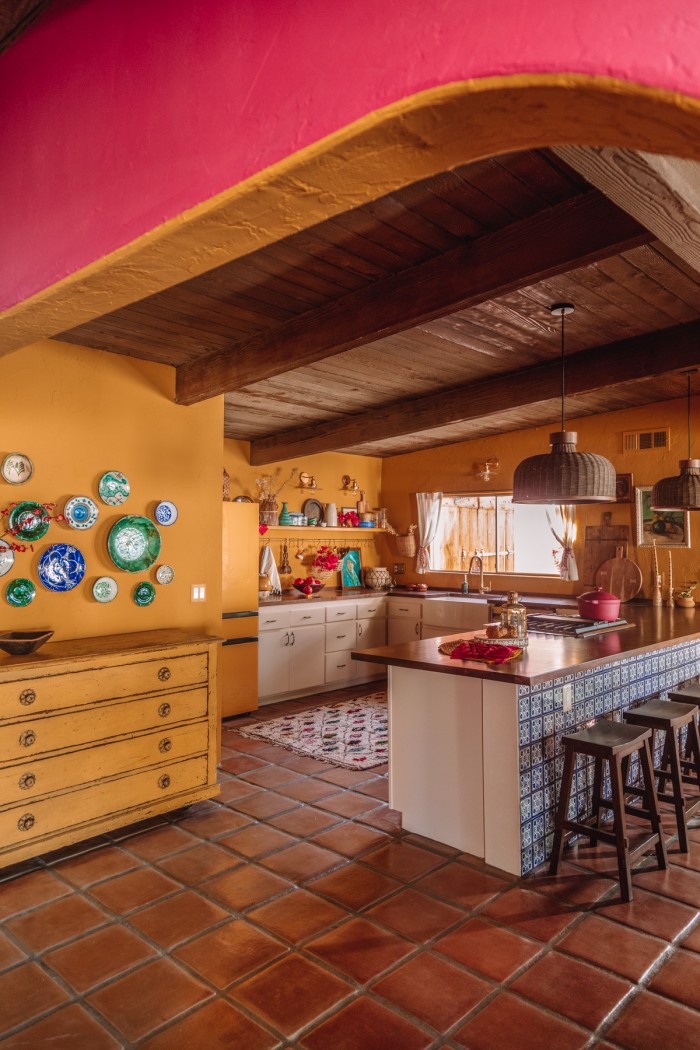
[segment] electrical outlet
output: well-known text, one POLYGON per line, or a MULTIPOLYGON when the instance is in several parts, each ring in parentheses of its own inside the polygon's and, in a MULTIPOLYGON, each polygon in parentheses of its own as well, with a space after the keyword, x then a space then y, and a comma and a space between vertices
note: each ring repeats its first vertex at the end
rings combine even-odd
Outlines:
POLYGON ((206 586, 202 584, 200 585, 192 585, 191 592, 191 602, 204 602, 206 599, 206 586))
POLYGON ((393 575, 401 575, 405 574, 406 569, 405 567, 405 563, 393 563, 393 575))
POLYGON ((565 683, 562 688, 563 712, 567 713, 572 710, 573 696, 573 687, 571 683, 565 683))

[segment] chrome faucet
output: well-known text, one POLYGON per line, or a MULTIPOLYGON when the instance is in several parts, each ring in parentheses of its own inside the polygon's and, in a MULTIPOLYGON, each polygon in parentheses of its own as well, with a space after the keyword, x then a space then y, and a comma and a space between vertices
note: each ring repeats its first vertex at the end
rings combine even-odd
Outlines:
POLYGON ((468 574, 472 574, 474 563, 478 563, 480 577, 479 582, 479 594, 485 594, 484 583, 484 579, 483 560, 481 556, 475 553, 470 560, 468 570, 468 574))

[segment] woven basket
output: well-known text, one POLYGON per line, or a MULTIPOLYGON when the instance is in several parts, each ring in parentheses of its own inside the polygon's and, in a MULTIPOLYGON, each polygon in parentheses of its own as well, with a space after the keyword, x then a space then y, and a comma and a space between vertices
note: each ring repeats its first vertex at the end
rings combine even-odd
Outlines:
POLYGON ((406 534, 399 534, 388 523, 387 527, 390 534, 390 543, 395 554, 402 557, 414 557, 417 553, 418 546, 415 532, 417 525, 411 525, 406 534))

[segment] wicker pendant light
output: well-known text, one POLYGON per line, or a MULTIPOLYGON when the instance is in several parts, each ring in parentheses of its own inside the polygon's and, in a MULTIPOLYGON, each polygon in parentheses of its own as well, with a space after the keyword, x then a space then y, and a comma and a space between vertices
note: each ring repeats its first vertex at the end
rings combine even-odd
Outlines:
POLYGON ((561 431, 550 434, 551 453, 529 457, 518 465, 514 474, 512 502, 522 504, 553 504, 614 503, 616 485, 615 470, 610 461, 599 455, 576 451, 577 433, 565 430, 565 385, 564 318, 575 310, 571 303, 557 303, 550 306, 550 313, 561 316, 561 431))
POLYGON ((691 428, 690 421, 691 375, 698 370, 692 369, 685 372, 687 379, 687 420, 688 442, 688 458, 679 462, 680 472, 678 476, 661 479, 653 487, 650 500, 650 507, 655 510, 700 510, 700 459, 691 459, 691 428))

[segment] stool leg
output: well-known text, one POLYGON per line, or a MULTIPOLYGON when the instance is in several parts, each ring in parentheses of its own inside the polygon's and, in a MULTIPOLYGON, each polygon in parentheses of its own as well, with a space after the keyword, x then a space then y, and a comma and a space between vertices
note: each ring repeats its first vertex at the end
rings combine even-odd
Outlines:
POLYGON ((599 827, 600 817, 602 782, 602 771, 603 761, 600 756, 595 756, 594 761, 594 774, 592 800, 592 818, 594 822, 589 839, 589 845, 592 847, 597 845, 598 841, 598 837, 595 833, 595 828, 599 827))
POLYGON ((649 740, 645 739, 639 753, 645 788, 645 802, 652 828, 657 836, 655 848, 658 868, 663 870, 667 869, 667 857, 665 843, 662 831, 654 774, 652 756, 649 740))
POLYGON ((566 748, 565 759, 558 806, 555 822, 555 833, 550 861, 550 874, 556 874, 561 860, 564 842, 564 823, 567 819, 572 783, 575 756, 572 749, 566 748))
POLYGON ((615 836, 621 894, 623 901, 628 902, 633 899, 631 876, 629 861, 629 844, 626 832, 626 824, 624 806, 624 795, 621 771, 621 762, 618 756, 613 756, 609 761, 615 836))
POLYGON ((689 849, 687 833, 685 806, 679 750, 680 745, 676 730, 668 730, 666 734, 666 742, 664 748, 664 764, 670 767, 671 780, 673 785, 674 805, 678 830, 680 852, 687 853, 689 849))

